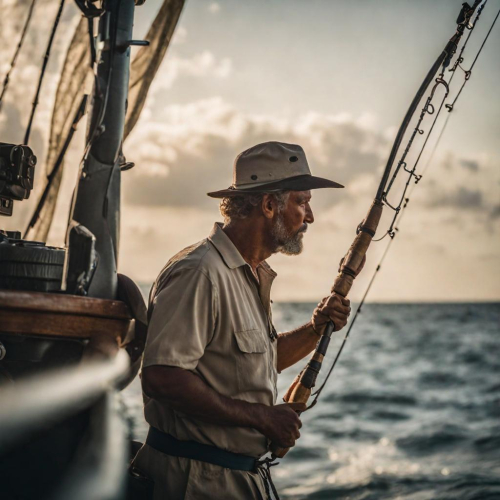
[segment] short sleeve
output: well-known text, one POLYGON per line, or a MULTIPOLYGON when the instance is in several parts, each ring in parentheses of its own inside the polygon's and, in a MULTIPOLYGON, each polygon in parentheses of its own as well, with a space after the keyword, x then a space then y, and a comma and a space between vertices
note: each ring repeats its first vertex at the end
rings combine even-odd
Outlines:
POLYGON ((207 276, 198 269, 183 269, 170 276, 160 293, 155 297, 151 306, 153 310, 149 321, 147 338, 143 361, 143 367, 154 365, 166 365, 191 370, 195 369, 214 333, 217 313, 217 296, 215 288, 207 276))

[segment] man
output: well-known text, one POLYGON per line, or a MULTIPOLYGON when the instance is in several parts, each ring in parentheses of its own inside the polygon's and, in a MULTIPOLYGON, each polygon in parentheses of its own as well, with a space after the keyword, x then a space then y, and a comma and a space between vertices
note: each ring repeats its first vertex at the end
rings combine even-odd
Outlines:
POLYGON ((294 255, 301 253, 305 231, 315 221, 310 205, 311 190, 319 188, 342 188, 340 184, 311 175, 304 151, 300 146, 269 141, 244 151, 235 160, 233 185, 225 190, 209 193, 211 197, 222 199, 221 212, 225 219, 224 225, 217 224, 208 238, 182 251, 170 260, 154 284, 150 299, 148 337, 143 360, 142 383, 145 400, 145 418, 151 426, 147 441, 136 457, 134 466, 156 481, 154 499, 242 499, 265 498, 269 495, 269 484, 259 475, 256 460, 268 452, 271 443, 281 447, 292 447, 300 435, 301 423, 297 412, 306 409, 304 404, 276 404, 277 396, 276 382, 278 373, 297 362, 313 350, 327 321, 331 318, 337 331, 345 326, 350 311, 349 300, 334 294, 324 299, 315 310, 310 322, 296 330, 278 335, 272 323, 270 300, 271 285, 276 275, 265 260, 276 252, 294 255))

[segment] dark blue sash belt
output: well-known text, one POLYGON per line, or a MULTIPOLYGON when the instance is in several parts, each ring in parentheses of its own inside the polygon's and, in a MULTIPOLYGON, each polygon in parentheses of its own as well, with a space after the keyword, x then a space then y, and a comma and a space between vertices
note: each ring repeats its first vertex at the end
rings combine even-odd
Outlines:
POLYGON ((153 427, 150 427, 146 441, 149 446, 167 455, 187 458, 213 464, 222 467, 234 470, 257 472, 257 460, 252 457, 223 450, 216 447, 192 441, 181 441, 169 434, 163 432, 153 427))

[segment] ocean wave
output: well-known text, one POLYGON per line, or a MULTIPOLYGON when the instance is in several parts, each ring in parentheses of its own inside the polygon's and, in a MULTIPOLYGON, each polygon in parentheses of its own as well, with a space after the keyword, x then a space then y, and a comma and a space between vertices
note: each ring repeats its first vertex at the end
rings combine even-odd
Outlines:
POLYGON ((318 429, 315 431, 321 431, 324 435, 324 436, 330 440, 347 439, 356 441, 375 442, 380 440, 381 434, 378 432, 362 429, 358 427, 357 428, 345 430, 339 429, 340 430, 324 429, 318 429))
POLYGON ((398 421, 407 420, 411 418, 411 416, 407 414, 400 412, 391 411, 385 410, 380 411, 372 412, 371 416, 373 419, 380 420, 398 421))
POLYGON ((327 402, 338 401, 345 403, 368 404, 378 403, 385 404, 390 404, 406 406, 413 406, 417 405, 417 399, 412 396, 402 394, 375 392, 355 391, 347 394, 329 395, 324 398, 327 402))
POLYGON ((451 387, 465 384, 464 383, 464 380, 452 373, 448 372, 432 371, 428 371, 430 372, 425 372, 420 375, 417 383, 424 388, 434 388, 451 387))
POLYGON ((396 440, 396 445, 408 454, 421 455, 431 454, 461 445, 469 439, 467 433, 461 428, 452 425, 448 425, 439 429, 425 433, 423 432, 417 432, 411 435, 400 438, 396 440))

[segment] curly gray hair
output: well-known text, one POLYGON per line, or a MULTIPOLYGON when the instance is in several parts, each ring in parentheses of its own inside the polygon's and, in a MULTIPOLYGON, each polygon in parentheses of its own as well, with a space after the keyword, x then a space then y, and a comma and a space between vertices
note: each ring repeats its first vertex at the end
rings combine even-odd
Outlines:
MULTIPOLYGON (((248 217, 256 206, 260 204, 264 195, 269 193, 259 192, 261 193, 244 194, 237 196, 223 198, 220 203, 220 211, 224 219, 225 224, 228 225, 235 220, 244 219, 248 217)), ((290 191, 281 191, 272 193, 278 204, 278 212, 282 212, 286 206, 289 197, 290 191)))

